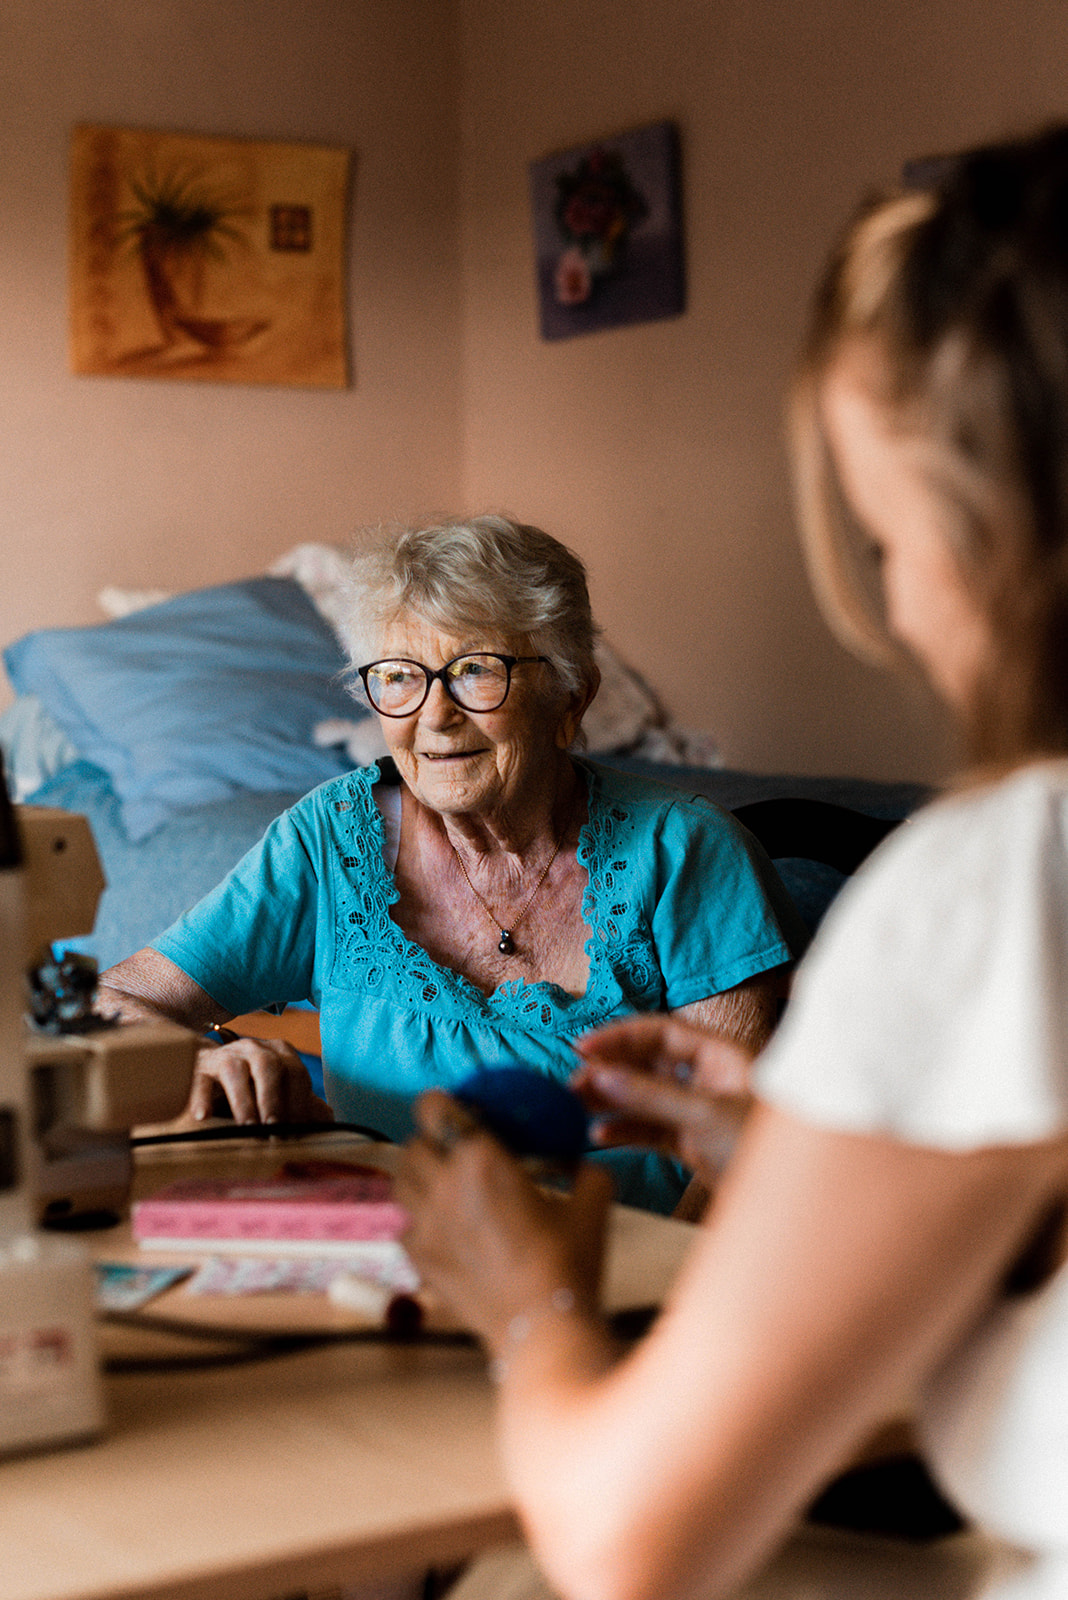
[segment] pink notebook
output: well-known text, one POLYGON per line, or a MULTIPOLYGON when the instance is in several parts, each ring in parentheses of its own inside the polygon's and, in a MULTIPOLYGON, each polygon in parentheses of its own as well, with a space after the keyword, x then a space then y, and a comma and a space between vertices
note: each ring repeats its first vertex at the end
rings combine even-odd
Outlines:
POLYGON ((333 1247, 395 1241, 406 1226, 407 1214, 392 1198, 391 1176, 373 1168, 333 1162, 291 1162, 266 1178, 223 1180, 191 1178, 174 1181, 132 1206, 133 1235, 143 1244, 161 1248, 197 1246, 219 1248, 269 1244, 284 1248, 333 1247))

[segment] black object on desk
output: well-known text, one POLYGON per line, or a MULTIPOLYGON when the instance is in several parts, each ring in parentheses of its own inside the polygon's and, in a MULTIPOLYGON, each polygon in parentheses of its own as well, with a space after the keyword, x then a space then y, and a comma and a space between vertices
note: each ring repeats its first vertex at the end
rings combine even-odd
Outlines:
POLYGON ((966 1524, 935 1483, 922 1460, 917 1455, 903 1454, 858 1465, 842 1474, 823 1491, 809 1509, 805 1520, 815 1524, 864 1534, 922 1542, 934 1541, 962 1531, 966 1524))

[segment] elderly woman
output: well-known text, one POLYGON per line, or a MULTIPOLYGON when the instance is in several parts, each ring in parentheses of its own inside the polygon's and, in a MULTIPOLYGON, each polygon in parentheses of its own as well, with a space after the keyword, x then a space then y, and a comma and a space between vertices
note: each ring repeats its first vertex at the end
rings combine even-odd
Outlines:
MULTIPOLYGON (((729 816, 702 799, 579 759, 572 753, 599 680, 584 567, 570 551, 537 528, 487 516, 375 539, 354 566, 360 678, 392 757, 319 787, 281 817, 223 883, 153 944, 103 975, 102 1007, 130 1017, 156 1011, 201 1029, 273 1002, 311 1000, 320 1010, 326 1091, 332 1111, 401 1138, 412 1130, 409 1107, 420 1089, 454 1085, 480 1062, 519 1058, 565 1080, 576 1065, 571 1041, 593 1027, 636 1011, 671 1011, 757 1049, 769 1033, 796 929, 790 905, 765 857, 729 816)), ((298 1056, 277 1042, 242 1040, 202 1052, 190 1108, 206 1117, 220 1087, 241 1121, 321 1114, 298 1056)), ((669 1210, 685 1182, 680 1168, 631 1150, 612 1154, 621 1194, 669 1210)))

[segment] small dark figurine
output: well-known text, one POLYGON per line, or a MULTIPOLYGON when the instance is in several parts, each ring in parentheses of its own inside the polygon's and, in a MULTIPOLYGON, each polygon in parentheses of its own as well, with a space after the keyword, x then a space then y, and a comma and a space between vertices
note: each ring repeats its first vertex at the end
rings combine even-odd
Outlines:
POLYGON ((50 1034, 75 1034, 96 1030, 111 1025, 110 1021, 98 1015, 93 1009, 97 986, 97 964, 94 958, 68 952, 60 960, 50 960, 29 971, 31 1013, 36 1027, 50 1034))

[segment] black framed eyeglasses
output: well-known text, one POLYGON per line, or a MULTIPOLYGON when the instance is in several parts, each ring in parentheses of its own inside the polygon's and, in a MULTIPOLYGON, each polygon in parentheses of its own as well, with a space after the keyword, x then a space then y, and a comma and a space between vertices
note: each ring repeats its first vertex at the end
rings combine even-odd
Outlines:
POLYGON ((513 669, 520 664, 547 664, 549 658, 542 656, 518 656, 489 652, 472 652, 455 657, 436 671, 419 662, 403 658, 383 659, 357 668, 371 706, 384 716, 401 717, 411 715, 425 703, 434 680, 440 681, 451 700, 465 711, 490 712, 503 705, 509 694, 513 669))

